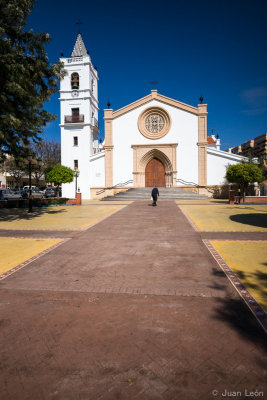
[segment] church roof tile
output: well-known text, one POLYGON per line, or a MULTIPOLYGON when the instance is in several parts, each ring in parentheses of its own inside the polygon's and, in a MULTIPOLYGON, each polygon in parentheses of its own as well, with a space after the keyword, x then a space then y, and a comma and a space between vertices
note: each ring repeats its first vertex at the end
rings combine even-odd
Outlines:
POLYGON ((208 144, 216 144, 216 143, 212 137, 210 136, 206 138, 208 139, 207 140, 208 144))

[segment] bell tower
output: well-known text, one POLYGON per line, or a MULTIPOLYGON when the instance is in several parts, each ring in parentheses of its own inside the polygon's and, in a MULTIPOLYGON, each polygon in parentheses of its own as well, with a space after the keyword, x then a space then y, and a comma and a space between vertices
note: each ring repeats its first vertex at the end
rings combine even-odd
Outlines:
POLYGON ((62 185, 62 197, 74 198, 78 189, 82 194, 83 198, 90 199, 90 166, 89 157, 99 151, 98 144, 98 135, 99 131, 98 124, 98 74, 96 69, 93 65, 89 53, 86 48, 80 33, 79 33, 72 53, 70 58, 60 58, 60 61, 64 63, 64 68, 67 73, 60 83, 60 110, 61 120, 60 124, 61 132, 61 164, 65 166, 69 167, 75 171, 75 177, 72 183, 62 185))

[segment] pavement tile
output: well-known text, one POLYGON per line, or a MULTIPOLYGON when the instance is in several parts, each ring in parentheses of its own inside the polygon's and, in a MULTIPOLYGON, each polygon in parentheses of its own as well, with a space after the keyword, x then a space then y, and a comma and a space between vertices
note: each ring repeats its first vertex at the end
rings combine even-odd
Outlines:
POLYGON ((213 399, 212 390, 218 388, 222 392, 226 387, 254 388, 256 381, 258 390, 267 390, 266 377, 266 335, 204 246, 200 233, 194 231, 174 202, 165 201, 155 211, 144 202, 132 203, 90 229, 72 236, 70 240, 5 280, 0 285, 1 294, 0 311, 1 323, 0 338, 1 344, 0 361, 4 367, 0 379, 0 398, 4 400, 52 399, 56 400, 139 399, 190 400, 213 399))

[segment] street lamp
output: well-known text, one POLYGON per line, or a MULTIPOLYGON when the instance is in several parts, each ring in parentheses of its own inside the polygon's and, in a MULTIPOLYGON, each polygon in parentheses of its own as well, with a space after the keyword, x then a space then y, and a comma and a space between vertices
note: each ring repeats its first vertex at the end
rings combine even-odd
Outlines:
POLYGON ((32 211, 32 188, 31 177, 32 161, 32 155, 30 154, 28 155, 29 167, 29 204, 28 213, 31 213, 32 211))
POLYGON ((36 183, 37 185, 37 182, 39 187, 39 179, 40 179, 42 175, 41 172, 42 160, 43 159, 39 158, 37 160, 38 172, 39 172, 38 176, 37 173, 35 177, 36 179, 36 183))
POLYGON ((75 196, 76 198, 77 188, 77 178, 79 177, 79 173, 80 173, 78 169, 76 169, 74 170, 75 184, 75 196))

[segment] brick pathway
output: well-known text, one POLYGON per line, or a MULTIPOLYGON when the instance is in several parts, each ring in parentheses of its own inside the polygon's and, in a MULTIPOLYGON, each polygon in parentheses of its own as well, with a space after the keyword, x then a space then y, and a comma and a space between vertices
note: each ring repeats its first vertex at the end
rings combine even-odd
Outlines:
POLYGON ((265 392, 260 398, 267 398, 266 368, 266 336, 202 242, 201 233, 195 232, 175 203, 166 201, 153 208, 146 202, 133 203, 87 231, 77 233, 68 241, 1 282, 1 357, 0 398, 4 400, 78 400, 139 399, 143 400, 166 399, 205 400, 217 398, 225 391, 241 391, 243 400, 246 391, 256 390, 265 392), (213 390, 219 391, 217 397, 212 394, 213 390))

